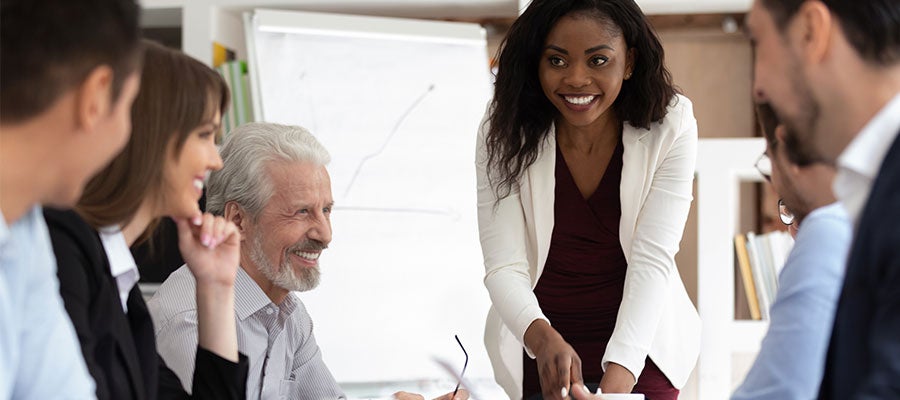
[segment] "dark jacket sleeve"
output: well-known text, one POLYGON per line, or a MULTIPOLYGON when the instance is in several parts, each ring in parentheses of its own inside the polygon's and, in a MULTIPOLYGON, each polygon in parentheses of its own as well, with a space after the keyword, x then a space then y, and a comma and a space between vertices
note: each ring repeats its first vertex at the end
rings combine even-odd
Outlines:
MULTIPOLYGON (((873 268, 875 272, 869 279, 874 289, 875 305, 871 317, 871 327, 867 345, 870 352, 868 363, 862 370, 868 371, 861 383, 861 390, 853 396, 857 399, 900 399, 900 345, 900 247, 900 224, 900 208, 886 207, 881 211, 889 218, 890 224, 881 224, 882 229, 874 240, 879 246, 873 252, 874 257, 873 268)), ((888 204, 892 204, 896 207, 900 202, 900 188, 896 188, 888 204)))
POLYGON ((224 400, 233 399, 246 399, 246 384, 249 367, 248 357, 239 353, 239 359, 237 363, 232 362, 221 357, 198 346, 196 356, 192 390, 193 395, 189 396, 184 390, 180 381, 175 373, 166 366, 163 359, 159 357, 160 374, 159 389, 159 398, 168 400, 181 399, 220 399, 224 400))
POLYGON ((900 399, 900 306, 900 202, 900 131, 884 160, 871 188, 867 202, 859 217, 836 315, 819 398, 826 400, 846 400, 900 399))

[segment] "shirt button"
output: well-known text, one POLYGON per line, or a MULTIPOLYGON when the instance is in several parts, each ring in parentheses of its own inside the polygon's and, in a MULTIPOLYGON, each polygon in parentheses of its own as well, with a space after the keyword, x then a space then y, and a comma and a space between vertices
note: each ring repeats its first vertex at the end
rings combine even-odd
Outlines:
POLYGON ((273 311, 272 308, 268 307, 266 309, 266 313, 270 315, 274 312, 273 311))

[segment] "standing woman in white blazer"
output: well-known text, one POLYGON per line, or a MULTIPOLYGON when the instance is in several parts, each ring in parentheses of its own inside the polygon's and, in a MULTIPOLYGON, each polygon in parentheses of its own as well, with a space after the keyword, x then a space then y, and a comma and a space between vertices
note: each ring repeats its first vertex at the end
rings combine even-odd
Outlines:
POLYGON ((697 128, 690 101, 676 92, 664 63, 662 45, 634 0, 534 0, 511 27, 499 53, 495 92, 478 138, 477 161, 479 231, 486 271, 484 281, 492 300, 485 333, 485 341, 497 381, 513 399, 595 398, 585 391, 584 383, 598 383, 604 393, 642 392, 649 400, 675 400, 697 361, 700 341, 700 320, 686 293, 674 261, 690 206, 697 144, 697 128))

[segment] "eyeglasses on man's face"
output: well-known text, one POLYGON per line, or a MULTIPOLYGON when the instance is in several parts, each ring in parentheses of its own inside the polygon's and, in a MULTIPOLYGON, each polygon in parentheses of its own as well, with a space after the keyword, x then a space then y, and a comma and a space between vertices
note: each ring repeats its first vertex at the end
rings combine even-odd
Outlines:
MULTIPOLYGON (((771 175, 772 177, 772 163, 766 152, 763 152, 757 160, 755 164, 755 167, 764 179, 770 183, 772 182, 771 175)), ((783 199, 778 199, 778 210, 780 219, 783 224, 788 225, 793 224, 795 217, 792 211, 784 204, 783 199)))
POLYGON ((788 207, 784 204, 783 199, 778 199, 778 210, 780 219, 783 224, 788 225, 792 225, 795 219, 795 216, 792 211, 790 211, 788 207))
POLYGON ((772 165, 771 160, 768 156, 766 152, 763 152, 757 160, 754 166, 767 182, 771 183, 772 169, 772 165))

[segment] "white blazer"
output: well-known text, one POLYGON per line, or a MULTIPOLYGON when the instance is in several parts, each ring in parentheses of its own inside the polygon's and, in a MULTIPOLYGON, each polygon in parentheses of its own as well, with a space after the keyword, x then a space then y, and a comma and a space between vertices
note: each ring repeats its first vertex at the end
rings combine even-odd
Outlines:
MULTIPOLYGON (((619 232, 621 244, 628 264, 623 297, 612 336, 602 360, 582 360, 583 364, 601 362, 604 370, 610 361, 620 364, 639 377, 648 354, 677 389, 683 387, 696 363, 700 346, 700 319, 685 290, 674 261, 690 207, 697 148, 697 127, 690 100, 678 94, 669 107, 666 117, 648 130, 635 128, 625 122, 622 139, 624 148, 620 191, 621 215, 619 232)), ((554 224, 555 170, 555 128, 551 128, 535 162, 526 170, 516 187, 495 206, 496 196, 486 177, 487 155, 484 141, 488 126, 484 123, 479 134, 476 152, 479 232, 486 272, 484 280, 493 304, 488 315, 485 332, 485 343, 497 381, 512 399, 520 399, 523 376, 522 353, 524 332, 534 320, 546 319, 533 292, 545 265, 554 224)))

